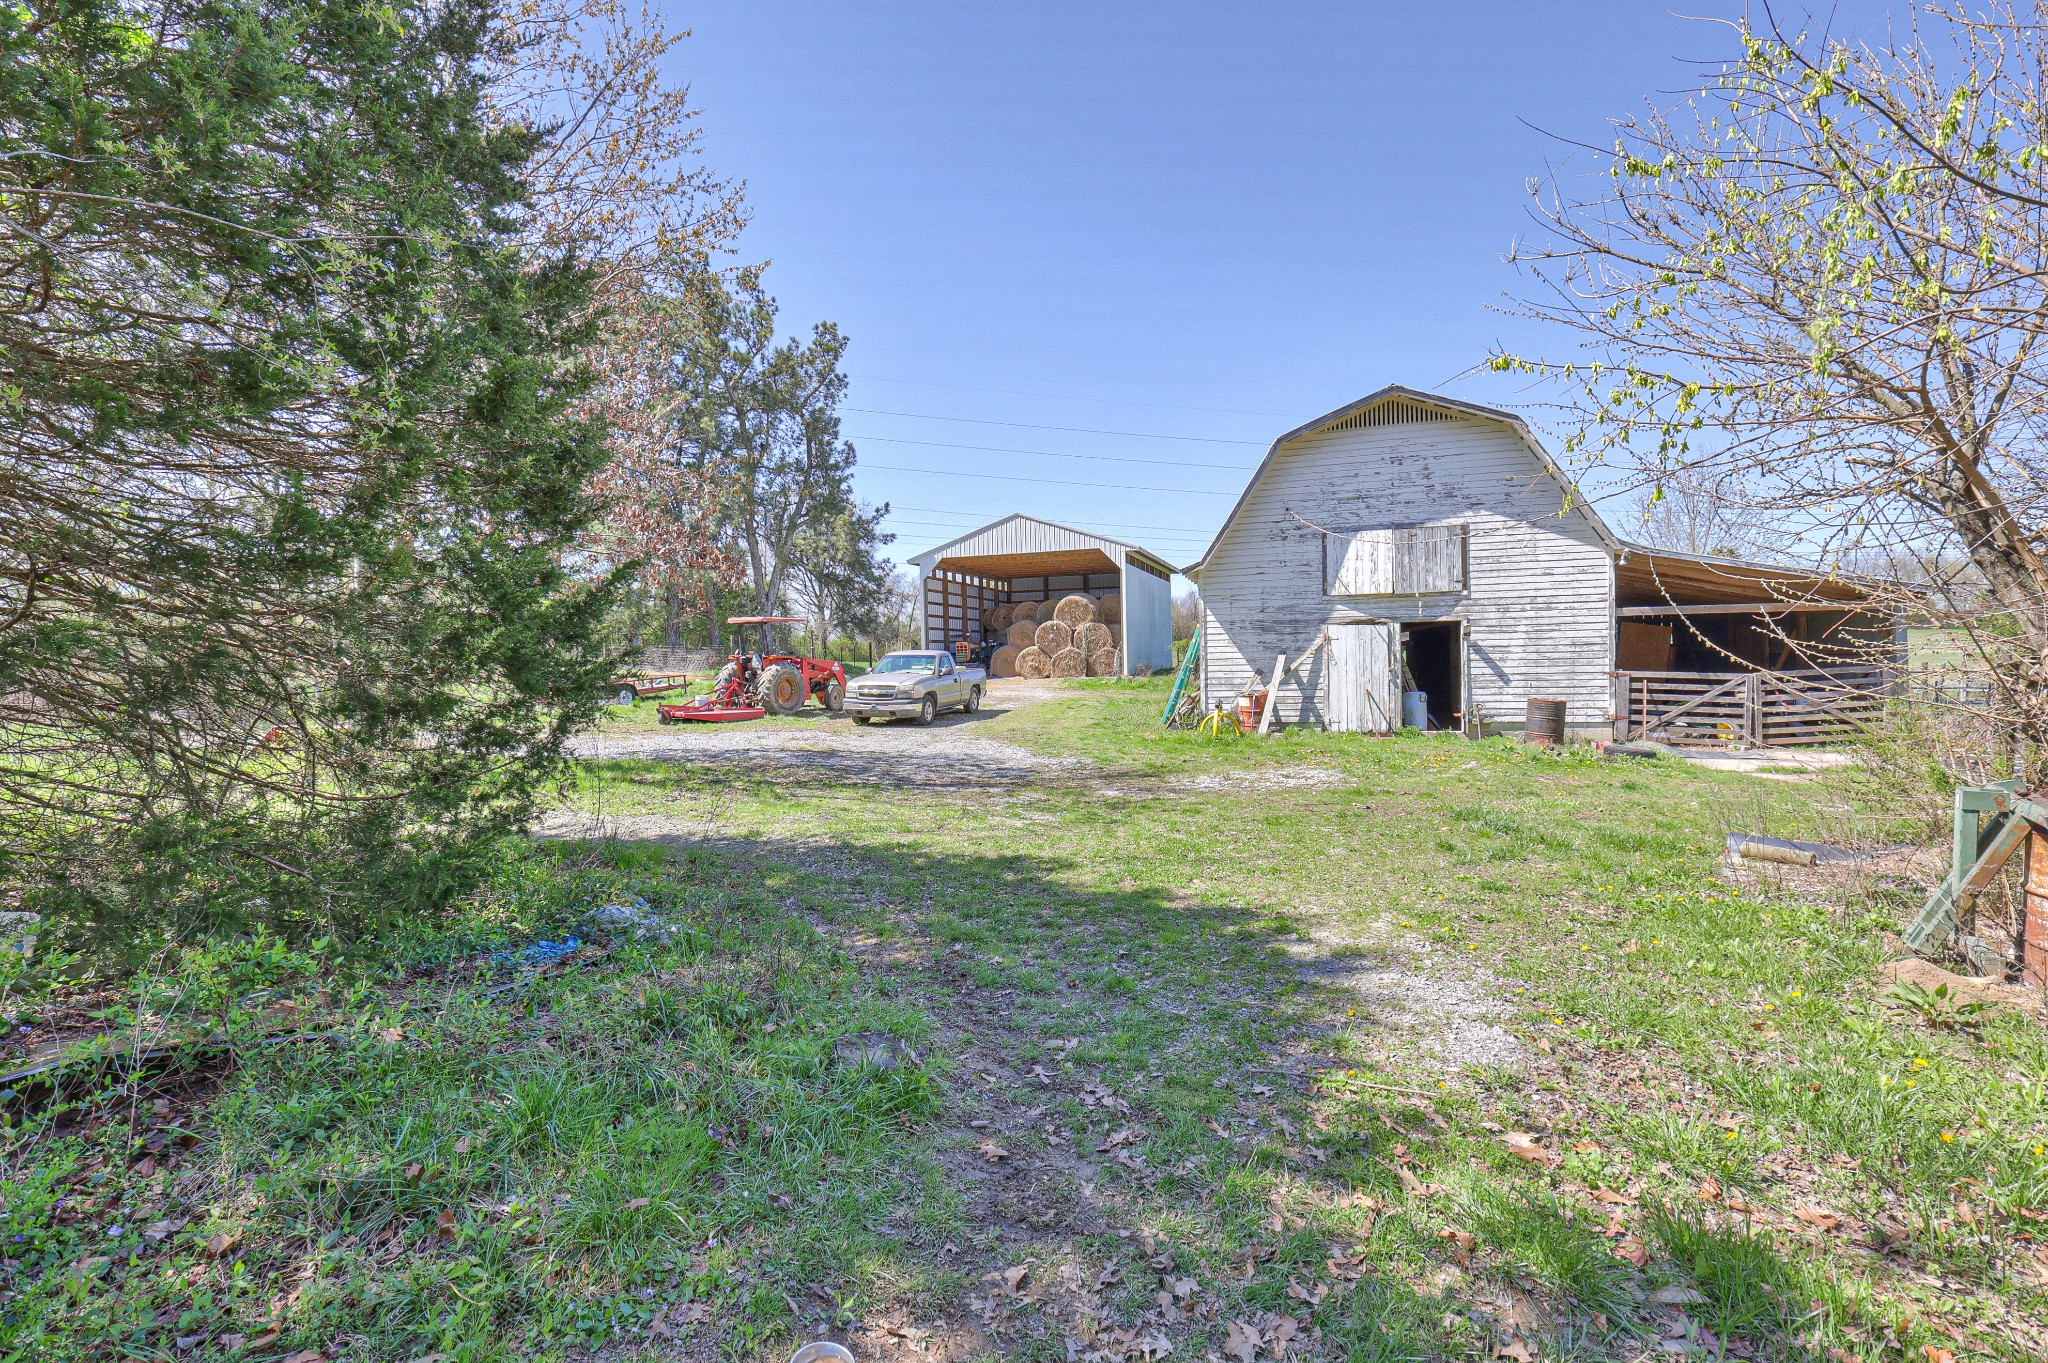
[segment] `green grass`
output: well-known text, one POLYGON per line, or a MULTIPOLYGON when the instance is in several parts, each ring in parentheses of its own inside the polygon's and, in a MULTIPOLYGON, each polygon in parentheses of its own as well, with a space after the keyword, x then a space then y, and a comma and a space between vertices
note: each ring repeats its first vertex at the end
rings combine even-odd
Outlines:
POLYGON ((224 1357, 239 1336, 249 1357, 271 1359, 348 1340, 357 1357, 484 1360, 554 1356, 644 1327, 661 1311, 704 1300, 767 1329, 784 1309, 766 1284, 835 1276, 860 1262, 897 1186, 886 1171, 907 1129, 936 1106, 929 1073, 859 1074, 828 1062, 835 1034, 880 1026, 920 1039, 923 1019, 887 1002, 770 893, 708 858, 670 863, 630 854, 579 866, 560 853, 520 852, 462 917, 393 945, 391 967, 343 979, 307 956, 239 946, 185 952, 150 989, 156 1010, 208 995, 226 974, 333 1036, 306 1045, 262 1046, 253 1018, 233 1019, 234 1068, 215 1058, 191 1072, 106 1073, 99 1091, 36 1110, 8 1132, 6 1311, 0 1322, 0 1358, 168 1357, 179 1337, 224 1357), (500 973, 468 971, 481 949, 574 931, 584 908, 638 895, 691 927, 668 945, 615 944, 601 961, 492 995, 500 973))
MULTIPOLYGON (((761 1359, 833 1330, 865 1349, 902 1347, 885 1323, 930 1330, 961 1356, 1053 1360, 1113 1329, 1162 1332, 1182 1358, 1222 1349, 1231 1325, 1314 1334, 1321 1356, 1368 1359, 1485 1357, 1515 1338, 1547 1358, 1635 1359, 1672 1328, 1779 1359, 2034 1358, 2048 1347, 2040 1214, 2048 1208, 2048 1052, 2039 1025, 2012 1014, 1949 1029, 1874 998, 1883 940, 1918 903, 1911 884, 1727 879, 1717 855, 1729 831, 1883 844, 1939 835, 1941 794, 1854 770, 1799 784, 1493 741, 1318 734, 1213 742, 1155 727, 1166 683, 1071 683, 1066 699, 985 717, 975 731, 1085 763, 961 792, 887 789, 803 765, 586 763, 572 801, 673 833, 586 870, 522 857, 468 917, 400 950, 458 961, 470 945, 561 931, 573 906, 632 890, 692 923, 690 937, 658 952, 628 948, 513 1005, 446 978, 365 981, 358 1039, 305 1057, 251 1057, 191 1112, 219 1226, 241 1216, 267 1256, 243 1269, 244 1296, 207 1308, 256 1316, 313 1260, 293 1348, 354 1331, 395 1357, 558 1356, 577 1346, 670 1348, 636 1329, 664 1303, 705 1302, 673 1347, 761 1359), (888 1029, 931 1055, 893 1086, 854 1085, 821 1059, 832 1034, 888 1029), (1405 1024, 1388 1000, 1453 988, 1478 1031, 1405 1024), (1029 1262, 1022 1301, 991 1300, 981 1275, 1029 1262), (372 1226, 401 1226, 418 1246, 381 1261, 372 1226), (423 1040, 401 1067, 380 1033, 394 1022, 423 1040), (432 1230, 443 1205, 465 1209, 454 1244, 432 1230), (1194 1311, 1168 1310, 1155 1294, 1187 1280, 1194 1311)), ((132 1345, 165 1337, 132 1322, 169 1304, 164 1253, 142 1254, 113 1294, 44 1289, 43 1340, 101 1339, 120 1310, 132 1345)), ((25 1131, 13 1146, 9 1214, 49 1201, 50 1171, 102 1147, 25 1131)), ((82 1230, 45 1262, 68 1267, 92 1237, 82 1230)), ((211 1292, 233 1276, 201 1261, 211 1292)))

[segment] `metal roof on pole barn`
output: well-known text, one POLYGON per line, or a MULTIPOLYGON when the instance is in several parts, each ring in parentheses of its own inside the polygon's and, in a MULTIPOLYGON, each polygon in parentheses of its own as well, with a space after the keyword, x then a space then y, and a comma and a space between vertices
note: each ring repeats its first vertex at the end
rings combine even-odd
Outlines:
POLYGON ((1076 592, 1098 596, 1114 590, 1122 595, 1124 640, 1120 665, 1125 676, 1171 668, 1171 561, 1143 547, 1018 513, 1008 516, 910 558, 920 573, 921 625, 927 648, 980 637, 982 613, 1003 601, 1055 599, 1076 592))

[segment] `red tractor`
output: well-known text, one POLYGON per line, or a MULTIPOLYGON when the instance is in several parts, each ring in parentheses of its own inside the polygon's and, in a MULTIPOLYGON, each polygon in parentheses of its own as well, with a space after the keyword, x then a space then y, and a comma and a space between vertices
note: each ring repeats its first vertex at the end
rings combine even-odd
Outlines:
POLYGON ((738 647, 718 674, 710 692, 687 703, 658 705, 659 722, 728 722, 757 719, 769 714, 795 714, 813 695, 829 712, 841 711, 847 679, 842 665, 836 661, 766 653, 761 645, 766 637, 766 625, 806 623, 799 617, 733 617, 726 624, 738 628, 738 647))

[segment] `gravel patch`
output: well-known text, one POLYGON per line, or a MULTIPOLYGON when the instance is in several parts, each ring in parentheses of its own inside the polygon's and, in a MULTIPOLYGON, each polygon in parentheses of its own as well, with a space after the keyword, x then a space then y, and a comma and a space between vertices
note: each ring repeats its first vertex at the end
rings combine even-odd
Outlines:
POLYGON ((850 718, 809 711, 801 725, 747 723, 675 726, 627 734, 584 734, 567 745, 572 756, 587 759, 633 759, 712 764, 743 769, 809 772, 850 784, 950 792, 1001 789, 1033 784, 1050 776, 1072 776, 1093 766, 1084 759, 1042 755, 975 731, 997 714, 1058 696, 1058 689, 1037 684, 998 681, 978 715, 950 714, 926 729, 908 721, 857 725, 850 718))
POLYGON ((1425 949, 1417 949, 1401 960, 1374 954, 1319 955, 1306 958, 1298 968, 1302 977, 1349 990, 1357 996, 1377 1021, 1400 1035, 1386 1040, 1414 1047, 1436 1069, 1452 1073, 1473 1066, 1522 1067, 1528 1056, 1519 1042, 1497 1022, 1509 1011, 1495 996, 1500 982, 1482 974, 1427 973, 1444 965, 1425 949))

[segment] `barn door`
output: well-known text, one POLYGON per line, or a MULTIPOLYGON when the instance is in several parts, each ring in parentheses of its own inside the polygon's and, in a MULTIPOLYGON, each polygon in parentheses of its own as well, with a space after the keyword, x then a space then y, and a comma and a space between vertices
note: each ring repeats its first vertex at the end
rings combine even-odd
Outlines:
POLYGON ((1374 621, 1330 625, 1329 660, 1319 704, 1330 730, 1344 732, 1391 733, 1399 726, 1400 689, 1398 672, 1400 655, 1399 626, 1374 621))

